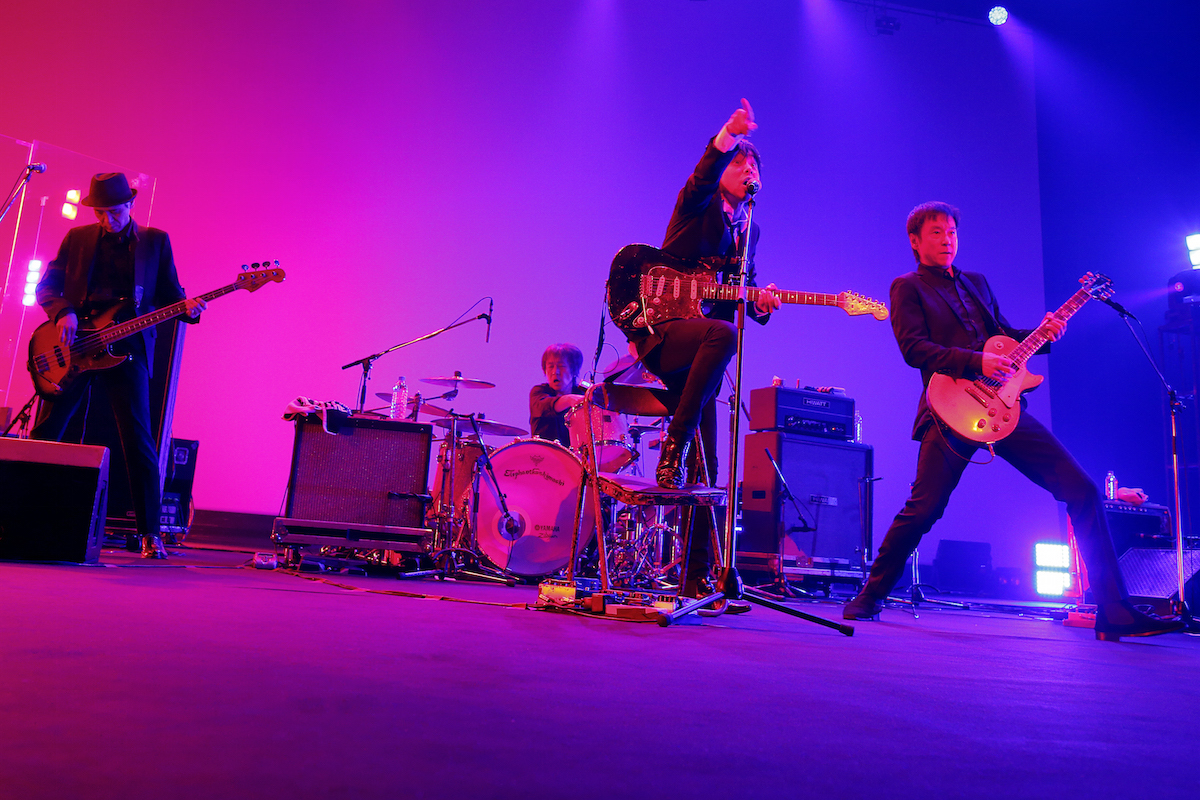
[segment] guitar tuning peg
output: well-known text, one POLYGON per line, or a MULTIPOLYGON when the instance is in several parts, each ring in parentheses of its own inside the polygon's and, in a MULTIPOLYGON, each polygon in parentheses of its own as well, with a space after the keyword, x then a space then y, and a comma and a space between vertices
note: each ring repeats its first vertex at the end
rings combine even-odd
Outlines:
POLYGON ((246 271, 249 269, 249 265, 245 264, 244 264, 240 267, 242 271, 246 271))
POLYGON ((277 259, 273 261, 273 263, 275 267, 279 267, 280 265, 280 263, 278 259, 277 259))
POLYGON ((260 263, 256 262, 251 265, 252 268, 256 270, 260 268, 260 263))

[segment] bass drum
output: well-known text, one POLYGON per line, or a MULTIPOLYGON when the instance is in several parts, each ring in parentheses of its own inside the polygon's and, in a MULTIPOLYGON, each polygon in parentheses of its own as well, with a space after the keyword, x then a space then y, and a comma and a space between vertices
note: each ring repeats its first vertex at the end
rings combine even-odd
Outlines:
MULTIPOLYGON (((478 470, 479 499, 475 522, 478 549, 499 569, 519 576, 530 577, 548 575, 566 566, 570 559, 573 528, 584 469, 576 456, 558 443, 539 439, 523 439, 501 447, 490 456, 498 487, 480 462, 478 470), (506 519, 499 502, 499 492, 503 492, 512 519, 506 519)), ((580 552, 595 535, 594 502, 589 491, 584 498, 580 552)))

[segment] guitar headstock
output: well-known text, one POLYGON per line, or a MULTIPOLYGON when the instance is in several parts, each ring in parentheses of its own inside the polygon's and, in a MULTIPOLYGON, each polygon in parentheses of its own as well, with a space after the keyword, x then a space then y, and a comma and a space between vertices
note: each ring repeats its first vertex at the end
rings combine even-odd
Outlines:
POLYGON ((872 299, 852 291, 843 291, 837 295, 837 305, 849 315, 856 315, 871 314, 879 321, 888 319, 889 312, 884 303, 872 299))
POLYGON ((285 271, 279 267, 279 260, 274 260, 273 265, 268 261, 242 266, 243 272, 236 277, 234 289, 244 289, 253 292, 270 282, 282 282, 285 278, 285 271))
POLYGON ((1093 298, 1102 300, 1110 298, 1115 291, 1113 287, 1111 279, 1102 274, 1088 272, 1078 280, 1083 286, 1084 290, 1093 298))

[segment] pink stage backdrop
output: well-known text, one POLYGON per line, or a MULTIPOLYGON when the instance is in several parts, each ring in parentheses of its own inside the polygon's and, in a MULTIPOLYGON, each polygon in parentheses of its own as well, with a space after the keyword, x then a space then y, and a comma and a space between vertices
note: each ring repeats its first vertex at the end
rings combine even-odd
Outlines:
MULTIPOLYGON (((462 393, 453 407, 524 426, 528 389, 540 380, 538 356, 551 341, 576 341, 589 356, 594 348, 608 263, 624 243, 660 243, 677 192, 711 136, 744 95, 755 105, 764 164, 759 275, 788 289, 834 292, 849 288, 885 300, 892 277, 914 266, 904 231, 905 214, 918 202, 940 198, 963 208, 961 265, 987 272, 1013 324, 1032 326, 1044 311, 1033 91, 1027 44, 1020 33, 905 16, 900 36, 879 36, 861 7, 832 0, 657 0, 577 0, 279 3, 251 0, 188 3, 130 0, 117 13, 91 2, 65 0, 11 7, 0 40, 0 133, 48 142, 157 176, 154 223, 170 232, 185 287, 194 294, 229 282, 240 264, 278 258, 288 282, 215 301, 186 342, 175 435, 201 440, 195 495, 200 508, 276 514, 283 498, 293 431, 279 416, 296 394, 353 403, 357 375, 338 368, 346 362, 449 323, 486 295, 496 300, 490 345, 480 322, 380 360, 370 389, 385 392, 401 373, 415 389, 420 377, 460 372, 497 383, 495 390, 462 393)), ((829 309, 790 307, 747 336, 746 387, 768 385, 773 378, 844 387, 862 410, 866 441, 876 447, 876 544, 906 495, 917 452, 908 435, 921 382, 902 362, 887 324, 829 309)), ((1055 503, 1004 463, 971 468, 935 536, 991 542, 996 565, 1027 565, 1033 540, 1061 534, 1055 503)), ((1049 422, 1047 392, 1032 401, 1032 412, 1049 422)))

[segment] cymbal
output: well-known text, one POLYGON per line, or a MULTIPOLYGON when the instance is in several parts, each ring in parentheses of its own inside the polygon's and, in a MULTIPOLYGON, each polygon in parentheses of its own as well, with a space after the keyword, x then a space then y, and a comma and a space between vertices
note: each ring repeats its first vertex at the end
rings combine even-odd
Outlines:
MULTIPOLYGON (((419 411, 420 414, 437 417, 444 417, 449 415, 449 411, 428 403, 422 402, 419 411)), ((410 398, 407 403, 404 416, 410 416, 416 403, 416 398, 410 398)), ((390 403, 391 397, 391 393, 376 392, 376 396, 380 399, 390 403)))
POLYGON ((485 380, 466 378, 457 373, 451 377, 433 377, 420 379, 420 381, 428 384, 451 387, 457 389, 461 388, 472 389, 476 389, 495 388, 496 384, 485 380))
MULTIPOLYGON (((477 418, 475 421, 478 425, 480 432, 485 435, 516 436, 524 436, 529 434, 527 429, 490 420, 477 418)), ((447 418, 435 420, 432 424, 438 427, 449 429, 453 428, 457 435, 473 434, 475 430, 471 420, 466 418, 447 418)))

